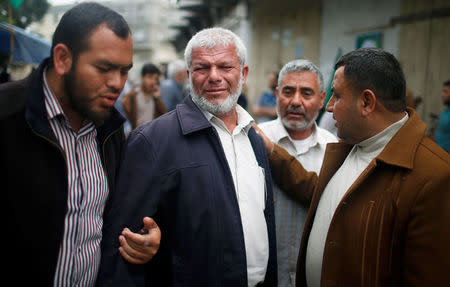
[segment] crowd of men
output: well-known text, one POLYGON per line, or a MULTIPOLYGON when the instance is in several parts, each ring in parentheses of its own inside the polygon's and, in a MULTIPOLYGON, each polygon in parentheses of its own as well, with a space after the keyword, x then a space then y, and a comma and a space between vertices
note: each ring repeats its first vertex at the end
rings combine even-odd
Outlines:
POLYGON ((0 130, 4 136, 0 143, 3 191, 6 195, 6 207, 3 225, 13 238, 7 242, 4 278, 17 286, 391 286, 449 286, 450 241, 450 155, 424 134, 427 127, 413 109, 407 107, 405 78, 396 57, 381 49, 363 48, 344 54, 336 64, 331 97, 326 107, 336 121, 337 137, 317 125, 316 120, 325 100, 323 77, 316 65, 307 60, 294 60, 284 65, 271 89, 275 96, 277 118, 257 126, 248 112, 237 103, 250 70, 245 44, 234 32, 218 27, 201 30, 191 38, 186 47, 183 62, 175 62, 169 68, 170 78, 159 86, 159 69, 151 64, 143 67, 141 84, 130 89, 120 100, 133 129, 126 137, 123 128, 124 118, 114 107, 126 83, 129 70, 133 67, 133 42, 129 26, 120 14, 100 4, 84 2, 75 6, 63 15, 54 33, 50 56, 27 78, 0 85, 0 130), (189 96, 180 96, 185 78, 189 81, 189 96), (18 268, 28 271, 27 276, 16 276, 18 268))

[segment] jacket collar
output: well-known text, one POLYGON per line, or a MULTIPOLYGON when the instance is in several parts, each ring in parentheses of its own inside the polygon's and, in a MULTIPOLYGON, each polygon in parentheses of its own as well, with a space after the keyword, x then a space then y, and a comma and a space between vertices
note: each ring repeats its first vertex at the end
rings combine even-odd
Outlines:
POLYGON ((187 97, 185 97, 181 104, 177 105, 176 110, 183 135, 185 135, 199 131, 205 129, 213 127, 209 121, 208 121, 204 114, 193 102, 190 95, 187 97))
POLYGON ((376 159, 380 161, 391 165, 395 165, 409 169, 412 169, 416 150, 424 136, 426 125, 420 118, 414 110, 410 108, 406 108, 409 115, 409 119, 390 141, 376 159))
MULTIPOLYGON (((406 122, 392 138, 388 143, 380 154, 375 158, 376 162, 383 162, 390 165, 393 165, 409 169, 412 169, 416 150, 424 136, 426 125, 420 118, 414 110, 410 108, 406 108, 409 118, 406 122)), ((340 142, 338 143, 332 143, 327 145, 327 151, 334 155, 333 156, 335 160, 340 154, 338 162, 341 164, 350 151, 353 146, 340 142)))
MULTIPOLYGON (((192 100, 190 95, 187 97, 185 97, 181 104, 177 105, 176 109, 183 136, 190 134, 206 129, 212 128, 212 125, 203 113, 192 100)), ((258 163, 262 166, 268 166, 266 152, 262 139, 255 131, 251 125, 248 131, 248 136, 256 156, 258 163)))
POLYGON ((30 88, 27 95, 27 102, 25 108, 25 117, 26 121, 30 124, 32 129, 37 133, 53 140, 56 141, 56 139, 51 129, 50 124, 47 118, 46 110, 45 105, 45 97, 43 89, 43 73, 45 68, 49 62, 49 58, 47 58, 39 65, 38 69, 31 74, 29 78, 30 84, 30 88))
MULTIPOLYGON (((56 140, 49 123, 45 106, 45 97, 43 89, 43 73, 45 68, 49 63, 49 58, 46 58, 40 65, 37 70, 32 73, 29 78, 30 84, 30 88, 27 96, 28 100, 25 109, 25 119, 30 124, 34 131, 41 135, 56 141, 56 140)), ((110 117, 101 127, 97 127, 98 137, 99 141, 101 142, 111 133, 117 130, 122 125, 125 119, 113 106, 110 117)))

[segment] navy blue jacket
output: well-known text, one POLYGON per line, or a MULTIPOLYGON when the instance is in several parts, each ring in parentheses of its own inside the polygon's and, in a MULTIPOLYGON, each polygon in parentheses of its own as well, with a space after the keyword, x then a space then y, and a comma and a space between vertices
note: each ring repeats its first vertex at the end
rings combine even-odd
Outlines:
MULTIPOLYGON (((105 242, 99 279, 100 286, 196 286, 220 286, 247 287, 247 272, 245 246, 240 214, 232 177, 218 134, 189 96, 172 111, 137 129, 130 135, 118 180, 118 188, 111 209, 105 220, 105 242), (117 239, 122 229, 128 227, 135 232, 141 228, 143 216, 153 217, 161 228, 162 236, 160 249, 155 257, 146 265, 134 265, 126 263, 117 251, 118 246, 117 239)), ((271 175, 263 142, 252 127, 249 131, 249 137, 259 164, 265 170, 267 191, 265 214, 269 237, 269 259, 264 286, 276 286, 277 278, 275 229, 271 175)))
MULTIPOLYGON (((42 77, 44 67, 49 62, 45 61, 37 70, 25 79, 0 85, 0 132, 2 139, 0 143, 0 178, 3 203, 2 211, 6 213, 2 218, 2 226, 11 238, 3 252, 8 261, 3 271, 7 275, 2 278, 12 277, 15 286, 52 286, 60 246, 63 235, 68 193, 67 168, 65 155, 52 130, 46 114, 42 77), (26 276, 15 276, 18 270, 26 270, 26 276)), ((98 149, 109 181, 110 193, 113 193, 116 174, 119 167, 121 150, 124 143, 124 137, 122 125, 124 118, 114 109, 111 118, 101 127, 97 128, 98 149)))

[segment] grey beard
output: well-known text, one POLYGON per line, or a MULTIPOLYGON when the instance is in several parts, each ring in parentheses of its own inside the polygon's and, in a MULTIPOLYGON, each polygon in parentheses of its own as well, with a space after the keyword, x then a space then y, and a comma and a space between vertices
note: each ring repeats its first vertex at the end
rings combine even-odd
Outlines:
MULTIPOLYGON (((303 121, 294 123, 290 122, 289 120, 284 117, 281 117, 281 113, 278 105, 277 108, 277 112, 278 116, 281 120, 286 129, 294 131, 301 131, 308 130, 314 123, 318 116, 319 112, 317 111, 311 120, 307 120, 306 117, 303 121)), ((306 115, 306 111, 301 107, 297 107, 299 108, 294 108, 300 111, 305 117, 306 115)), ((287 111, 289 110, 288 108, 287 111)))
POLYGON ((205 97, 196 93, 193 87, 191 78, 189 79, 190 83, 190 92, 193 102, 197 104, 201 109, 206 111, 216 116, 224 115, 229 113, 236 107, 237 101, 241 93, 242 89, 242 75, 239 81, 238 86, 235 91, 228 96, 223 102, 218 104, 209 102, 205 97))

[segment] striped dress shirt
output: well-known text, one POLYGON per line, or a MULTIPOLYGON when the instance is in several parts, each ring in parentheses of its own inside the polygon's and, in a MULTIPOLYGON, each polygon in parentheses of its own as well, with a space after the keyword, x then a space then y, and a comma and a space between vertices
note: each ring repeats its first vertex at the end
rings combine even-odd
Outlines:
POLYGON ((102 237, 103 213, 109 190, 106 175, 101 161, 96 137, 97 133, 93 122, 85 122, 81 129, 77 132, 72 129, 57 99, 49 87, 44 71, 44 82, 45 106, 51 127, 66 158, 68 186, 67 211, 65 217, 63 239, 59 248, 59 254, 54 279, 54 286, 95 286, 100 260, 100 244, 102 237))

